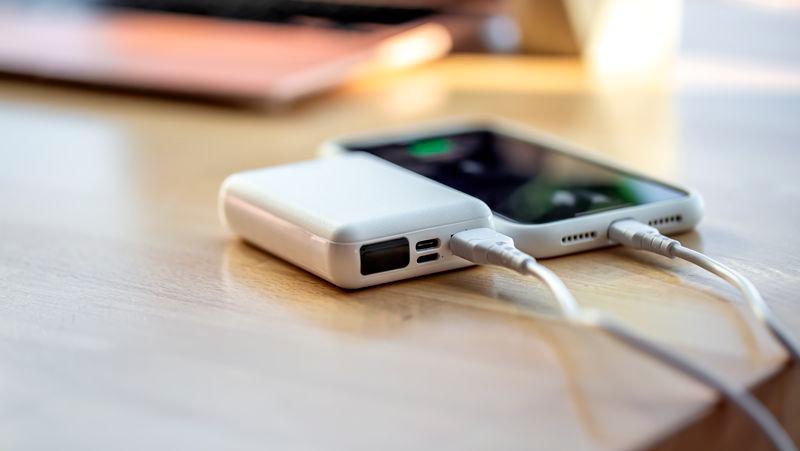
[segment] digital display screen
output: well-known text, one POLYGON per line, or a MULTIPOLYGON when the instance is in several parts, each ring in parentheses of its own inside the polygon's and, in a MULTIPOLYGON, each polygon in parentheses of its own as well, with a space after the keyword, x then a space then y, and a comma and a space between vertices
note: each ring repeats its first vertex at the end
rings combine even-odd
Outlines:
POLYGON ((482 200, 497 214, 512 221, 528 224, 542 224, 608 210, 685 197, 688 193, 654 181, 638 177, 530 142, 484 130, 475 130, 451 135, 366 146, 347 146, 348 150, 367 152, 482 200))

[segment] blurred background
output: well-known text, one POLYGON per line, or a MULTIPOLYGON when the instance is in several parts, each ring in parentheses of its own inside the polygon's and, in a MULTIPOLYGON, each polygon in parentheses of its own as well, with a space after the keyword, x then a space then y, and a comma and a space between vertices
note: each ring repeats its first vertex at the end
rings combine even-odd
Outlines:
POLYGON ((207 0, 5 0, 0 11, 0 21, 6 37, 0 44, 0 71, 84 83, 244 101, 287 102, 323 91, 368 73, 404 68, 444 57, 449 53, 518 53, 579 56, 594 74, 627 82, 633 77, 668 78, 679 48, 692 53, 710 49, 743 57, 778 58, 797 61, 791 18, 800 7, 794 0, 715 0, 684 3, 679 0, 650 1, 608 0, 239 0, 222 2, 207 0))
MULTIPOLYGON (((40 106, 68 117, 78 114, 112 124, 136 152, 118 149, 135 159, 167 146, 174 153, 186 146, 213 159, 217 152, 239 153, 255 164, 284 162, 313 155, 320 142, 334 135, 436 117, 477 113, 497 114, 534 125, 661 176, 685 177, 707 165, 686 163, 705 154, 714 162, 718 154, 691 152, 693 136, 710 117, 705 108, 726 115, 742 115, 733 121, 768 127, 793 119, 800 82, 800 2, 793 0, 397 0, 91 0, 7 0, 0 4, 0 111, 5 111, 3 147, 16 148, 15 139, 32 140, 15 123, 29 124, 19 106, 40 106), (201 128, 204 138, 190 141, 201 128)), ((712 135, 726 150, 742 144, 728 133, 712 135)))
POLYGON ((0 19, 6 38, 0 46, 0 69, 7 72, 76 82, 232 100, 273 103, 292 101, 345 83, 364 74, 405 68, 444 57, 451 52, 496 53, 521 53, 580 56, 592 71, 605 76, 663 75, 675 58, 681 17, 681 1, 581 0, 239 0, 222 2, 209 0, 13 0, 4 2, 0 19))

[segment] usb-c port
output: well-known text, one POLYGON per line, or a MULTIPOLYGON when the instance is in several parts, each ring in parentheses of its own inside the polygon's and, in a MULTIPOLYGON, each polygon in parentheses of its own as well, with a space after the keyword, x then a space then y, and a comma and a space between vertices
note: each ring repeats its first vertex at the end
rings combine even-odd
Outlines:
POLYGON ((440 244, 440 240, 437 238, 429 239, 420 241, 416 243, 415 248, 417 251, 421 251, 438 248, 440 244))
POLYGON ((438 260, 440 254, 436 253, 432 253, 430 254, 426 254, 421 256, 417 258, 417 262, 418 264, 425 263, 438 260))

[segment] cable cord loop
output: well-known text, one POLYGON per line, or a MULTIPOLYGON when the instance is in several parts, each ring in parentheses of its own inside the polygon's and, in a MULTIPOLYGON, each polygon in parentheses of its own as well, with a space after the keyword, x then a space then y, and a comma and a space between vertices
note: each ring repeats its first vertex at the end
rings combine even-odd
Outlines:
POLYGON ((608 317, 597 316, 591 320, 594 326, 626 345, 648 356, 702 384, 715 390, 721 394, 752 419, 770 440, 777 450, 797 450, 791 438, 786 431, 764 405, 747 391, 741 391, 714 373, 705 369, 676 353, 670 351, 659 344, 643 337, 622 324, 608 317))
MULTIPOLYGON (((583 309, 563 282, 556 274, 540 264, 532 257, 515 248, 512 239, 491 229, 481 228, 457 233, 451 237, 450 248, 453 254, 477 264, 489 264, 504 267, 525 275, 534 276, 546 285, 559 305, 564 320, 571 324, 598 329, 634 350, 650 357, 697 382, 718 392, 736 406, 756 424, 778 451, 798 451, 789 436, 770 412, 747 391, 742 391, 711 371, 700 366, 659 344, 643 336, 600 311, 583 309)), ((638 232, 627 233, 628 238, 668 256, 664 252, 671 254, 679 242, 665 237, 635 236, 638 232)))
POLYGON ((787 351, 795 362, 800 362, 800 344, 797 340, 777 318, 763 299, 760 293, 751 281, 738 272, 718 261, 704 254, 682 246, 678 241, 663 235, 655 228, 631 219, 626 219, 613 222, 607 231, 610 239, 624 246, 656 253, 671 258, 680 258, 716 275, 730 284, 742 293, 754 315, 762 322, 787 351))

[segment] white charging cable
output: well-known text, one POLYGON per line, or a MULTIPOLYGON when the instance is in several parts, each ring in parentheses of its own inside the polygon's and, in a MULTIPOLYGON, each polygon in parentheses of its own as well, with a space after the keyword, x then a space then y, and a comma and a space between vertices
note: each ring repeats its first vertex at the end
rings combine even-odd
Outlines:
POLYGON ((765 324, 772 334, 784 347, 795 361, 800 362, 800 344, 781 323, 768 306, 754 285, 744 276, 727 266, 699 252, 683 247, 680 242, 663 235, 655 228, 631 219, 625 219, 612 223, 608 231, 609 239, 625 246, 648 251, 671 258, 679 258, 694 264, 716 275, 731 284, 743 294, 750 308, 758 319, 765 324))
POLYGON ((595 310, 583 309, 577 302, 570 291, 556 274, 538 263, 534 258, 515 248, 511 238, 487 228, 480 228, 457 233, 451 237, 450 248, 453 254, 477 264, 502 266, 522 274, 536 277, 544 283, 552 293, 559 305, 563 319, 572 324, 595 328, 628 346, 660 362, 698 382, 720 393, 745 413, 764 433, 776 449, 783 451, 798 451, 790 437, 773 416, 761 403, 748 392, 740 390, 712 372, 699 366, 661 345, 641 335, 607 315, 595 310))

